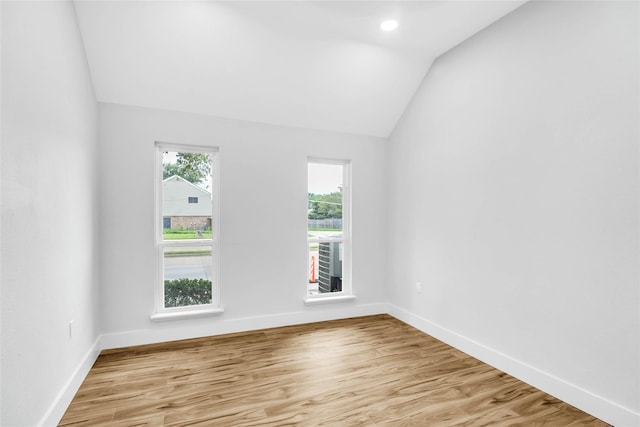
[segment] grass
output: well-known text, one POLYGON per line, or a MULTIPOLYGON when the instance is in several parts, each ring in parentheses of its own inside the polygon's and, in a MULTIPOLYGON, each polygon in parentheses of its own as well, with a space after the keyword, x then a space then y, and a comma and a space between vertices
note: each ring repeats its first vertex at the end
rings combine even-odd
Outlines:
POLYGON ((166 256, 199 255, 208 255, 212 253, 211 249, 188 249, 186 250, 179 250, 165 251, 164 254, 166 256))
POLYGON ((163 232, 163 240, 179 240, 202 239, 212 239, 212 230, 202 231, 201 237, 196 237, 196 230, 184 230, 168 229, 164 229, 163 232))
POLYGON ((308 231, 320 231, 337 232, 342 231, 342 229, 324 228, 308 228, 308 231))
MULTIPOLYGON (((168 229, 163 229, 163 240, 189 240, 212 239, 212 231, 210 230, 202 231, 200 236, 196 236, 196 230, 168 229)), ((211 254, 211 249, 207 248, 197 249, 193 248, 181 249, 175 248, 177 249, 164 251, 165 256, 177 256, 200 255, 207 255, 211 254)))

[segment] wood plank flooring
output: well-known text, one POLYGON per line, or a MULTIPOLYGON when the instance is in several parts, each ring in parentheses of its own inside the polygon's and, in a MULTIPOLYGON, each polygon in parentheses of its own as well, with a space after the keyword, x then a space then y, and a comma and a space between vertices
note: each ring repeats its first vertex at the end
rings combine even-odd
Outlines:
POLYGON ((61 421, 61 426, 391 426, 607 426, 603 422, 467 355, 387 315, 380 315, 111 350, 102 353, 86 378, 61 421))

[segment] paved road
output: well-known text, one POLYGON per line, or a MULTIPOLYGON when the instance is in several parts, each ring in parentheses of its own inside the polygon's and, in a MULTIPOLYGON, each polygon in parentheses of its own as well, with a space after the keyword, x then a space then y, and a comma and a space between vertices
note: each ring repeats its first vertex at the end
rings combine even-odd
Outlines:
POLYGON ((211 255, 195 255, 193 256, 178 256, 165 258, 164 275, 166 280, 173 280, 181 278, 185 278, 194 279, 203 278, 211 280, 212 276, 211 255))
POLYGON ((172 280, 181 278, 185 278, 194 279, 203 278, 211 280, 211 266, 193 265, 184 265, 182 266, 165 266, 164 273, 164 278, 167 280, 172 280))

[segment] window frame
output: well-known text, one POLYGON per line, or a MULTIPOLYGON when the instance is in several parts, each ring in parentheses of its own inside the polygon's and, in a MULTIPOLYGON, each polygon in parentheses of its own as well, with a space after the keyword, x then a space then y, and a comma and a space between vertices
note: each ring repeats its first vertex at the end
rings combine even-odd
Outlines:
MULTIPOLYGON (((346 301, 356 299, 353 292, 352 273, 352 238, 351 234, 352 224, 352 186, 351 179, 352 161, 349 159, 336 159, 316 157, 307 157, 307 194, 308 196, 309 186, 308 173, 310 164, 315 164, 338 165, 342 166, 342 238, 321 238, 308 236, 309 231, 308 222, 306 227, 307 239, 306 243, 307 263, 305 285, 305 294, 304 303, 307 305, 346 301), (342 290, 337 292, 328 292, 324 293, 310 294, 308 288, 310 267, 309 254, 309 245, 312 243, 321 243, 324 242, 342 242, 342 290)), ((308 212, 309 203, 307 199, 305 212, 308 212)))
POLYGON ((155 161, 154 170, 155 186, 154 248, 156 252, 156 269, 154 285, 154 312, 151 316, 151 320, 158 321, 176 319, 186 317, 196 317, 219 314, 223 312, 220 302, 219 269, 220 210, 219 195, 220 191, 219 180, 219 151, 217 147, 160 142, 156 141, 154 145, 155 161), (168 151, 209 154, 211 158, 211 186, 212 208, 211 217, 212 239, 171 240, 163 240, 163 233, 164 222, 163 209, 163 153, 168 151), (191 306, 173 307, 165 307, 164 300, 164 249, 169 248, 192 246, 211 247, 212 277, 211 303, 191 306))

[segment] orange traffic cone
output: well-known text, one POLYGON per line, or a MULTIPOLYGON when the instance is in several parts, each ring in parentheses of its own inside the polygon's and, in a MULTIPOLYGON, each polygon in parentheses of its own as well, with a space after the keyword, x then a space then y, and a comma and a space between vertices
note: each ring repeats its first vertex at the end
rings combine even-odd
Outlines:
POLYGON ((315 261, 315 256, 311 256, 310 276, 309 282, 311 283, 315 283, 316 282, 315 261))

